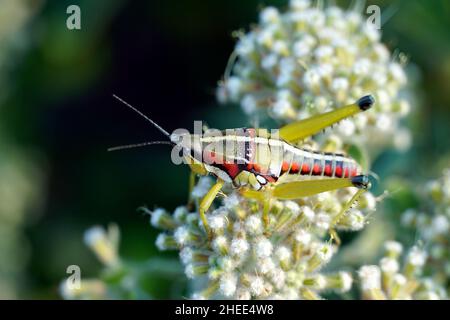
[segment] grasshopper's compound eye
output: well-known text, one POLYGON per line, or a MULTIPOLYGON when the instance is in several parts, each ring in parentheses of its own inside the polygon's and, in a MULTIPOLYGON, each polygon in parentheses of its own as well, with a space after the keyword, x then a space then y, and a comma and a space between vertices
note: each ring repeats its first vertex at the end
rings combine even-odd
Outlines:
POLYGON ((367 189, 370 187, 370 183, 369 178, 367 175, 359 175, 352 178, 351 179, 352 184, 356 187, 360 189, 367 189))

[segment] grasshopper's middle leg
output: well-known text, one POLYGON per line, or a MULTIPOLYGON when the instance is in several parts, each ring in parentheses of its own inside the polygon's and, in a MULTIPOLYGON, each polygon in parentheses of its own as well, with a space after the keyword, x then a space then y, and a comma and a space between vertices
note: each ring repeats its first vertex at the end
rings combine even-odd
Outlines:
POLYGON ((205 228, 205 230, 208 234, 209 237, 211 237, 209 225, 205 214, 210 207, 215 198, 222 188, 224 184, 224 181, 218 178, 216 184, 212 187, 204 197, 200 203, 199 208, 199 214, 205 228))
POLYGON ((252 190, 248 189, 249 190, 243 190, 241 193, 244 197, 257 200, 263 203, 263 212, 262 219, 263 217, 264 226, 267 228, 270 222, 269 216, 269 212, 271 203, 272 196, 271 195, 271 190, 261 191, 252 190))
POLYGON ((189 181, 189 185, 188 198, 188 202, 187 206, 189 209, 190 210, 193 208, 194 204, 194 200, 192 196, 192 192, 195 186, 196 180, 196 173, 192 171, 190 172, 189 181))

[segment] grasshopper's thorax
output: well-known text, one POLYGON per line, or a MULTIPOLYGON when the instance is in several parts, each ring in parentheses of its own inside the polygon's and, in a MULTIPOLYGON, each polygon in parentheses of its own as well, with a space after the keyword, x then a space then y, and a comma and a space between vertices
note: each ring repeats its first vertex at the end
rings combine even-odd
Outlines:
POLYGON ((360 169, 356 162, 352 159, 339 154, 304 150, 288 143, 278 138, 276 133, 269 134, 267 130, 246 128, 240 128, 206 133, 202 136, 194 135, 185 136, 181 145, 189 152, 190 157, 194 159, 195 169, 201 174, 208 172, 227 182, 232 183, 236 187, 249 186, 258 191, 267 184, 275 182, 283 175, 296 175, 322 177, 349 178, 357 175, 360 169))

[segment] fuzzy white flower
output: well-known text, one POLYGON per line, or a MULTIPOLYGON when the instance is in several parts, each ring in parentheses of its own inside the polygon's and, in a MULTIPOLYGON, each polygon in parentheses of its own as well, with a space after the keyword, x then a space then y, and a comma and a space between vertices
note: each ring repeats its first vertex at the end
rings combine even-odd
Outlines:
POLYGON ((345 218, 346 224, 348 224, 349 229, 354 230, 354 231, 361 230, 364 226, 366 221, 364 216, 360 211, 355 209, 351 209, 347 214, 345 218))
POLYGON ((263 294, 265 289, 265 285, 264 280, 260 277, 253 277, 255 278, 251 279, 250 286, 250 290, 253 295, 258 296, 262 295, 263 294))
POLYGON ((308 206, 303 206, 299 209, 301 209, 301 213, 305 216, 308 221, 312 221, 315 215, 314 211, 308 206))
POLYGON ((182 206, 176 208, 173 214, 174 219, 178 222, 184 222, 185 219, 188 213, 186 207, 182 206))
POLYGON ((236 292, 237 282, 237 278, 236 274, 231 273, 229 274, 225 274, 225 275, 221 277, 219 289, 224 296, 227 297, 231 297, 236 292))
POLYGON ((112 266, 119 263, 118 250, 118 243, 119 232, 117 226, 111 225, 106 231, 103 227, 97 226, 92 227, 85 232, 84 237, 84 241, 87 246, 97 255, 98 259, 108 266, 112 266))
POLYGON ((269 70, 275 67, 278 63, 278 56, 275 54, 269 54, 264 57, 261 62, 261 66, 265 69, 267 69, 269 70))
POLYGON ((398 286, 404 286, 407 282, 407 280, 405 276, 401 274, 396 274, 393 279, 394 283, 398 286))
POLYGON ((209 226, 214 230, 218 230, 223 229, 226 225, 226 220, 224 216, 220 214, 213 214, 208 217, 209 226))
POLYGON ((181 246, 185 245, 189 240, 189 230, 188 228, 184 226, 181 226, 177 228, 174 233, 174 237, 177 243, 181 246))
POLYGON ((242 82, 240 78, 238 77, 230 77, 227 82, 226 85, 227 86, 226 89, 231 99, 237 99, 242 89, 242 82))
POLYGON ((241 101, 242 107, 244 111, 246 114, 250 114, 256 112, 257 108, 257 103, 256 99, 253 96, 249 95, 245 95, 241 101))
POLYGON ((347 119, 343 119, 338 125, 337 128, 338 132, 344 136, 348 137, 354 134, 356 127, 355 123, 351 120, 347 119))
POLYGON ((396 273, 399 269, 399 265, 398 261, 392 258, 386 257, 385 257, 380 260, 380 266, 382 271, 386 273, 396 273))
POLYGON ((249 245, 247 241, 243 239, 238 239, 240 238, 236 239, 233 239, 231 243, 230 250, 231 254, 236 256, 240 256, 246 253, 249 249, 249 245))
POLYGON ((187 278, 192 279, 195 277, 194 265, 190 263, 186 265, 185 269, 185 273, 187 277, 187 278))
POLYGON ((328 230, 330 227, 331 218, 330 215, 325 212, 320 212, 315 216, 315 220, 314 221, 316 226, 320 229, 324 231, 328 230))
POLYGON ((341 284, 341 289, 340 287, 341 292, 346 292, 350 290, 352 286, 353 282, 353 279, 350 273, 346 272, 341 272, 339 273, 341 284))
POLYGON ((263 231, 263 224, 261 218, 255 215, 252 215, 248 217, 245 222, 245 227, 248 232, 252 235, 258 235, 262 233, 263 231))
POLYGON ((176 243, 174 238, 164 233, 160 233, 157 237, 155 243, 157 248, 162 251, 176 248, 176 243))
POLYGON ((272 259, 268 258, 263 258, 265 259, 260 259, 258 263, 259 269, 259 271, 263 274, 267 274, 274 270, 275 268, 275 264, 272 259))
POLYGON ((401 254, 403 250, 403 246, 398 242, 394 241, 386 241, 384 246, 386 251, 390 254, 397 256, 401 254))
POLYGON ((225 251, 228 246, 228 241, 226 237, 224 236, 218 236, 214 239, 213 244, 213 248, 219 252, 222 253, 225 251))
POLYGON ((238 206, 241 200, 239 196, 236 194, 235 193, 228 195, 223 202, 225 207, 228 209, 233 209, 238 206))
POLYGON ((182 262, 182 263, 186 265, 191 263, 193 258, 193 253, 191 248, 190 247, 186 247, 181 250, 179 256, 180 254, 180 258, 182 262))
POLYGON ((264 24, 276 22, 279 18, 279 13, 277 9, 273 7, 267 7, 263 9, 260 14, 260 21, 264 24))
POLYGON ((303 229, 301 229, 297 231, 294 236, 296 241, 301 244, 304 245, 308 245, 311 241, 312 238, 311 233, 310 233, 303 229))
POLYGON ((273 250, 273 246, 271 242, 268 239, 262 238, 258 240, 257 241, 255 245, 255 253, 257 257, 262 258, 266 258, 271 256, 273 250))
POLYGON ((425 264, 427 257, 427 255, 425 251, 420 249, 417 247, 413 247, 410 251, 407 258, 408 258, 408 262, 412 265, 417 267, 421 267, 425 264))
POLYGON ((235 260, 228 256, 226 256, 218 259, 218 263, 223 270, 227 272, 228 272, 234 269, 236 264, 235 260))
POLYGON ((366 291, 376 289, 380 289, 381 281, 381 275, 380 270, 377 266, 373 265, 371 266, 365 266, 361 267, 358 273, 361 281, 361 284, 362 290, 366 291))
POLYGON ((449 218, 444 215, 440 214, 442 215, 438 215, 433 218, 431 224, 432 224, 433 232, 435 235, 444 234, 447 232, 448 232, 450 224, 449 223, 449 218))
POLYGON ((204 197, 209 190, 212 186, 212 180, 210 177, 206 176, 200 178, 198 183, 196 185, 192 191, 192 196, 196 198, 200 198, 204 197))

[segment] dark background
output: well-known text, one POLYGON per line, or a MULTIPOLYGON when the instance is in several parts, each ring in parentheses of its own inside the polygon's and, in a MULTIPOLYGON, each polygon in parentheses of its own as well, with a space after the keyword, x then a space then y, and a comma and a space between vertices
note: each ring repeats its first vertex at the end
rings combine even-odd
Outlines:
MULTIPOLYGON (((122 229, 121 253, 126 259, 142 260, 157 254, 154 244, 156 233, 148 224, 148 219, 136 211, 137 207, 144 204, 172 209, 186 201, 189 169, 171 164, 169 147, 160 146, 110 153, 105 150, 111 146, 153 140, 163 140, 163 136, 143 119, 112 98, 113 92, 140 109, 169 131, 180 127, 192 129, 193 120, 204 120, 212 127, 222 128, 243 126, 247 121, 237 106, 220 106, 216 103, 214 93, 235 43, 230 33, 257 21, 258 11, 265 4, 285 6, 286 1, 202 1, 198 0, 146 1, 46 1, 27 27, 29 46, 9 76, 11 91, 0 111, 3 130, 9 133, 12 143, 28 150, 36 160, 44 175, 41 206, 28 209, 34 212, 31 219, 25 222, 25 235, 29 245, 29 258, 21 283, 20 296, 28 298, 57 298, 57 285, 64 276, 66 267, 71 264, 81 265, 83 276, 95 276, 102 267, 83 244, 82 237, 84 230, 94 224, 106 224, 114 220, 122 229), (82 12, 82 31, 71 31, 66 28, 66 7, 71 4, 79 4, 82 12)), ((383 39, 391 50, 398 49, 406 53, 421 75, 417 92, 420 107, 409 122, 415 131, 415 146, 395 168, 397 174, 434 177, 439 174, 440 167, 448 163, 449 137, 450 42, 448 32, 450 28, 450 7, 448 1, 370 1, 396 13, 383 27, 383 39)), ((165 295, 156 286, 152 294, 161 297, 165 295)), ((346 1, 339 1, 345 8, 350 4, 346 1)), ((390 162, 389 155, 380 161, 390 162)))

